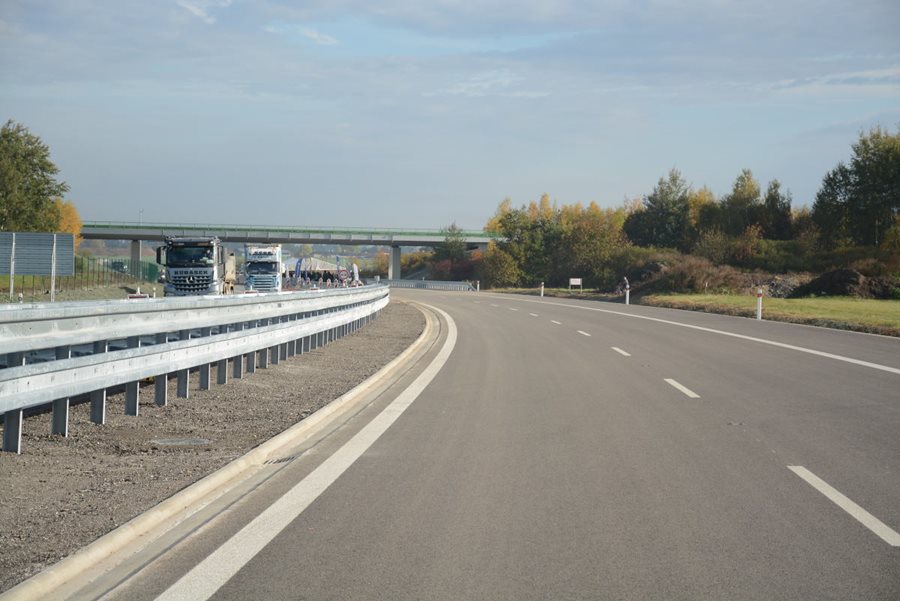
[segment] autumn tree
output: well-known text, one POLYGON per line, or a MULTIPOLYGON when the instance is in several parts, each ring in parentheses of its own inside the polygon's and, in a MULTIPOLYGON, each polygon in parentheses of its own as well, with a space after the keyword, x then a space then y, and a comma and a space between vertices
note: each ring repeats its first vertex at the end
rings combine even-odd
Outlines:
POLYGON ((76 249, 79 247, 82 241, 80 234, 82 227, 82 221, 73 203, 57 197, 54 201, 55 209, 59 215, 58 231, 74 234, 74 244, 76 249))
POLYGON ((55 179, 58 169, 50 159, 49 148, 24 126, 9 120, 0 130, 0 231, 55 231, 59 228, 60 217, 53 199, 64 195, 69 189, 68 185, 55 179))

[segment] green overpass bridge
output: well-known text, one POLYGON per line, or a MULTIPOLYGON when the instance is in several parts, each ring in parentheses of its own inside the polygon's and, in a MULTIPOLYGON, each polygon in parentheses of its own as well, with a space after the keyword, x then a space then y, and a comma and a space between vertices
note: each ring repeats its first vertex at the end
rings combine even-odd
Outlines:
MULTIPOLYGON (((145 241, 162 241, 167 237, 217 237, 226 242, 276 244, 311 244, 370 245, 391 247, 388 279, 400 279, 400 260, 402 247, 434 246, 443 242, 447 236, 440 229, 400 229, 287 226, 212 224, 193 224, 126 222, 86 222, 82 224, 81 236, 85 239, 116 240, 131 240, 132 264, 138 265, 140 257, 140 242, 145 241)), ((461 234, 469 248, 486 248, 489 241, 499 239, 498 235, 480 230, 463 230, 461 234)))

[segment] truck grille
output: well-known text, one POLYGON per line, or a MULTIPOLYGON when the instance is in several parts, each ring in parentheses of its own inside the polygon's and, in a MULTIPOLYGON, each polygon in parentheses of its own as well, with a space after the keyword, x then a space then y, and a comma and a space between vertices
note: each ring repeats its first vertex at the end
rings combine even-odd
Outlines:
POLYGON ((171 283, 177 290, 187 293, 203 293, 208 291, 213 280, 211 270, 201 269, 182 269, 171 275, 171 283))
POLYGON ((277 286, 277 282, 275 278, 271 277, 252 276, 247 279, 247 286, 257 291, 264 292, 276 290, 277 286))

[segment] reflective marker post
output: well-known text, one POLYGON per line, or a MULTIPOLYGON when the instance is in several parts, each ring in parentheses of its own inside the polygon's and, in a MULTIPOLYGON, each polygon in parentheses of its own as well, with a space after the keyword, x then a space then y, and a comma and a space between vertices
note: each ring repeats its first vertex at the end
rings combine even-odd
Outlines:
POLYGON ((757 291, 757 313, 756 320, 762 320, 762 304, 763 292, 760 286, 757 291))

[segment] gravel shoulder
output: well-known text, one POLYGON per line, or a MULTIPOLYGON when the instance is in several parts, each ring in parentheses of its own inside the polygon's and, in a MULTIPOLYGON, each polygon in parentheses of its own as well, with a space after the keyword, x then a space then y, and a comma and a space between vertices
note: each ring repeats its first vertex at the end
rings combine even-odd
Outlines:
POLYGON ((160 409, 153 401, 153 383, 143 383, 138 417, 124 416, 124 394, 120 391, 108 394, 107 425, 95 426, 89 420, 89 403, 72 404, 68 437, 51 436, 49 413, 27 417, 23 430, 23 455, 0 453, 0 524, 0 592, 5 591, 93 541, 283 431, 361 383, 412 344, 424 329, 425 319, 419 309, 393 300, 374 321, 360 330, 333 343, 236 380, 229 379, 229 384, 199 391, 198 377, 193 374, 188 399, 176 398, 176 381, 169 379, 169 405, 160 409))

